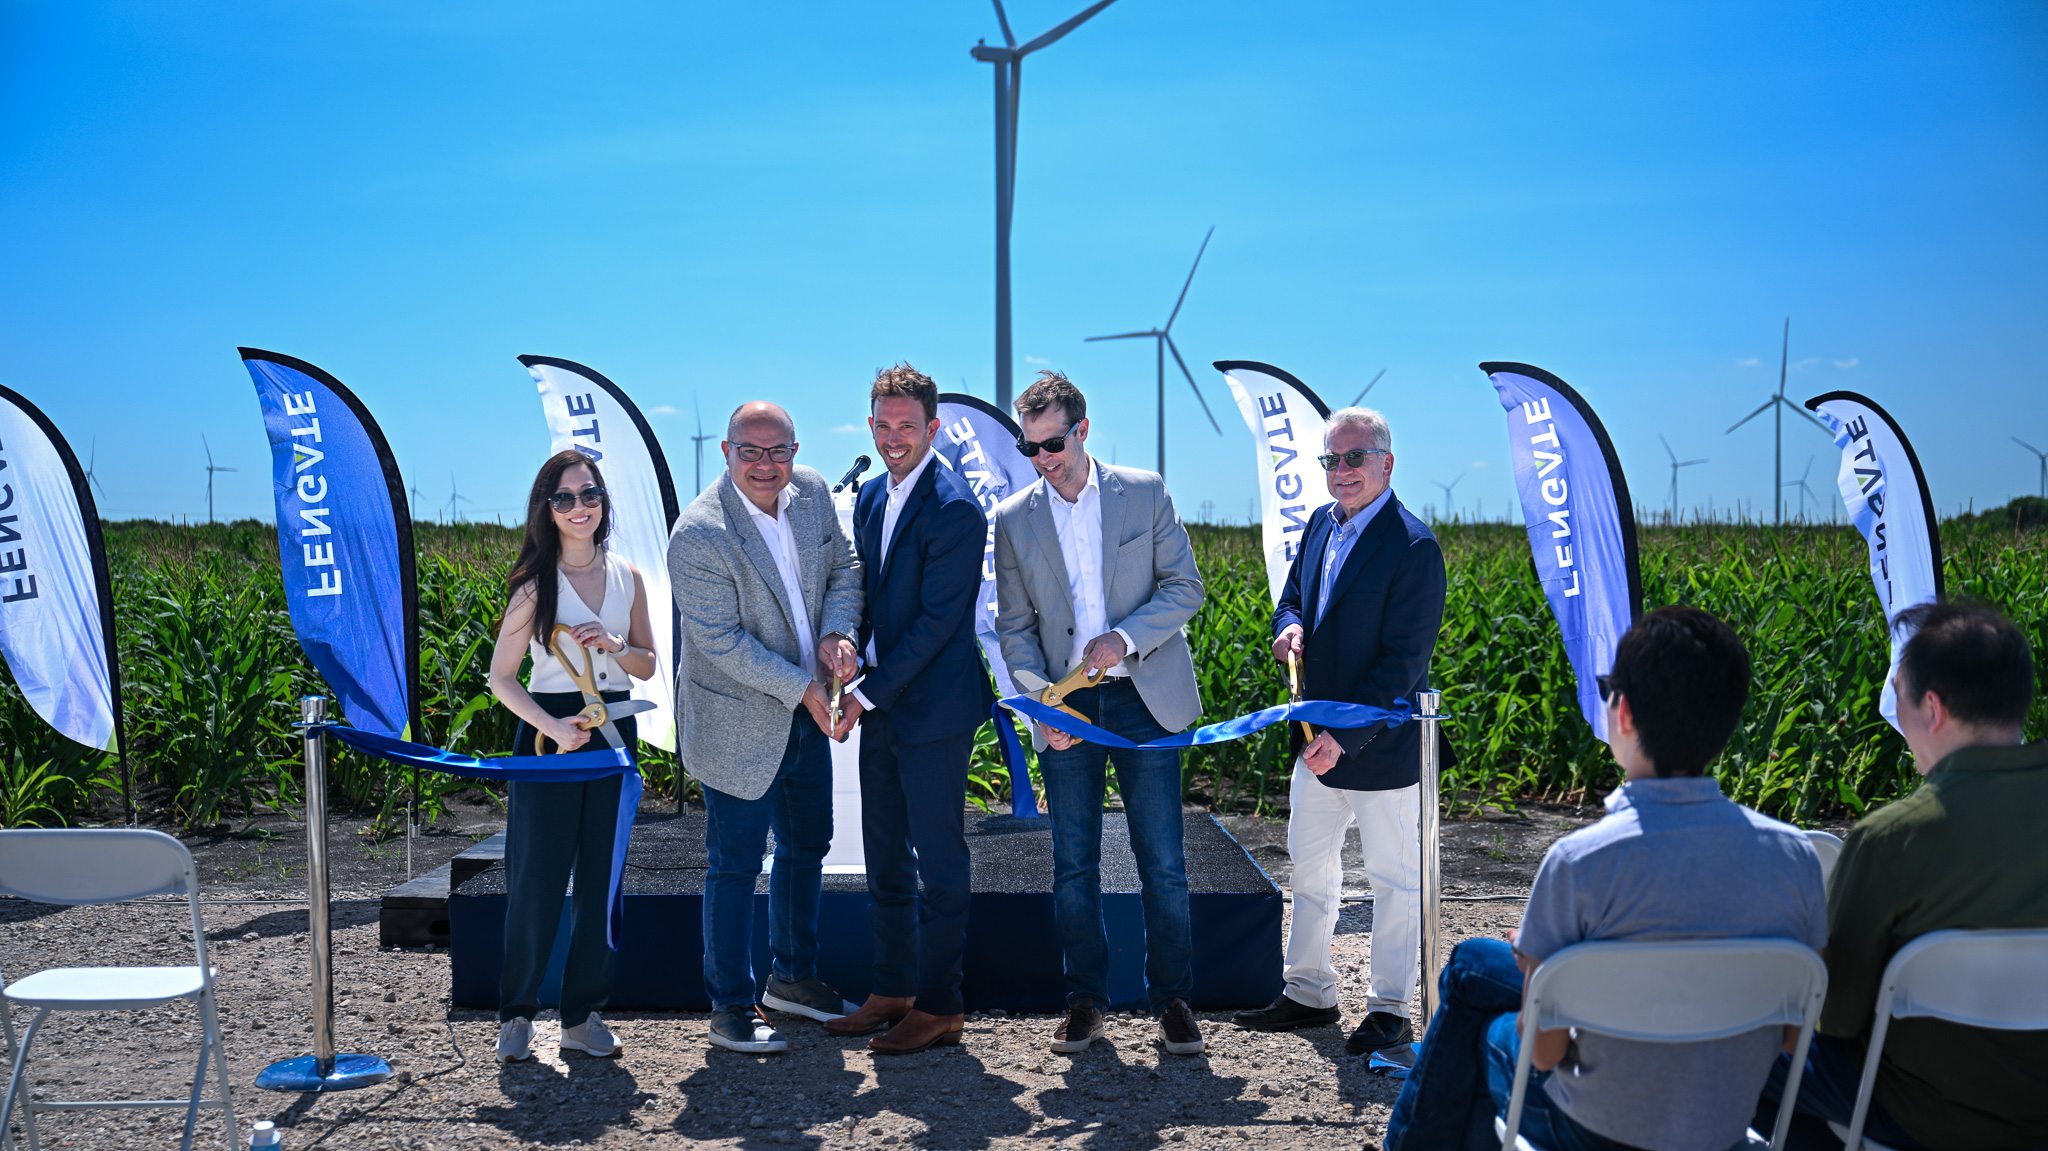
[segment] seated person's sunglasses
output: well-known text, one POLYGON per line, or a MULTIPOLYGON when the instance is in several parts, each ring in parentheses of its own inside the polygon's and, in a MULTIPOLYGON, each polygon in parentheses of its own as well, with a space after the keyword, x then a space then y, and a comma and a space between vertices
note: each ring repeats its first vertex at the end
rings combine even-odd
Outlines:
POLYGON ((548 502, 555 512, 566 513, 572 510, 580 500, 583 507, 592 508, 600 506, 605 496, 605 489, 597 486, 587 486, 578 493, 571 493, 565 490, 556 492, 548 497, 548 502))
POLYGON ((1317 456, 1317 460, 1326 471, 1335 471, 1340 462, 1355 469, 1363 466, 1367 458, 1374 454, 1386 454, 1387 449, 1356 449, 1341 453, 1328 453, 1317 456))
POLYGON ((1077 422, 1057 436, 1036 442, 1026 440, 1020 435, 1017 444, 1019 451, 1028 458, 1036 456, 1041 450, 1056 454, 1062 453, 1065 449, 1067 440, 1078 426, 1077 422))

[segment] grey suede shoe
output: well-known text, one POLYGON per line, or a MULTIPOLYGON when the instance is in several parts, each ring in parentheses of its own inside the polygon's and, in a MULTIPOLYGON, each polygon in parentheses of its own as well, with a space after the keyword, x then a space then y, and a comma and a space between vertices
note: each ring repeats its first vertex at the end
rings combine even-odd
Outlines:
POLYGON ((841 1018, 857 1009, 856 1005, 847 1004, 837 991, 814 976, 799 982, 786 982, 771 976, 761 1001, 767 1007, 778 1011, 800 1015, 822 1022, 841 1018))

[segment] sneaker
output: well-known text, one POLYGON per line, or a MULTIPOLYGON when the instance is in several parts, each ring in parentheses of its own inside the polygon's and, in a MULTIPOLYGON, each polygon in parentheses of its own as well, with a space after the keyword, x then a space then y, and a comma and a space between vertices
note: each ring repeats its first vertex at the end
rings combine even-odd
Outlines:
POLYGON ((1084 996, 1073 999, 1066 1018, 1055 1031, 1049 1048, 1056 1053, 1071 1054, 1084 1050, 1104 1034, 1103 1015, 1090 998, 1084 996))
POLYGON ((1247 1029, 1273 1032, 1333 1024, 1340 1021, 1340 1011, 1334 1007, 1321 1009, 1310 1007, 1295 1000, 1283 992, 1269 1005, 1260 1009, 1240 1011, 1234 1014, 1233 1023, 1247 1029))
POLYGON ((1346 1042, 1346 1050, 1353 1055, 1364 1055, 1383 1049, 1413 1042, 1413 1035, 1409 1020, 1387 1011, 1371 1011, 1360 1023, 1346 1042))
POLYGON ((1159 1018, 1159 1031, 1161 1044, 1167 1052, 1178 1055, 1193 1055, 1202 1053, 1206 1046, 1196 1018, 1184 1000, 1174 999, 1167 1004, 1159 1018))
POLYGON ((502 1022, 496 1048, 496 1060, 502 1064, 532 1058, 530 1049, 533 1029, 531 1021, 523 1016, 502 1022))
POLYGON ((751 1054, 783 1053, 788 1049, 787 1041, 775 1030, 757 1006, 726 1008, 712 1014, 708 1039, 713 1045, 739 1052, 751 1054))
POLYGON ((821 1022, 841 1018, 859 1008, 844 1001, 837 991, 814 976, 799 982, 787 982, 771 976, 763 996, 762 1004, 777 1011, 801 1015, 821 1022))
POLYGON ((564 1051, 577 1051, 596 1057, 611 1057, 619 1052, 621 1045, 596 1012, 592 1012, 583 1023, 574 1027, 562 1027, 558 1046, 564 1051))

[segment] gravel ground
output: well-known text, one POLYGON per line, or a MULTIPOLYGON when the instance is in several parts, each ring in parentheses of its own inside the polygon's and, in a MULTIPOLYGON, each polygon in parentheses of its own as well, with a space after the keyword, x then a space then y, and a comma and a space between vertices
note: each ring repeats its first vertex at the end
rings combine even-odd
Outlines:
MULTIPOLYGON (((449 1009, 446 953, 378 949, 375 900, 336 902, 334 916, 337 1045, 387 1057, 398 1080, 345 1095, 285 1096, 255 1090, 252 1079, 268 1063, 309 1052, 307 916, 303 904, 216 903, 203 910, 211 957, 221 973, 221 1011, 239 1119, 277 1121, 287 1148, 670 1146, 696 1140, 731 1146, 982 1148, 1040 1146, 1139 1148, 1159 1146, 1375 1147, 1400 1084, 1371 1075, 1341 1044, 1361 1013, 1370 903, 1347 904, 1335 946, 1348 997, 1344 1025, 1276 1035, 1241 1032, 1219 1014, 1202 1017, 1210 1054, 1189 1059, 1162 1054, 1150 1019, 1114 1016, 1107 1042, 1071 1058, 1045 1050, 1055 1017, 971 1017, 964 1046, 903 1058, 871 1057, 860 1040, 836 1040, 807 1020, 786 1021, 790 1053, 761 1059, 708 1048, 703 1014, 607 1014, 625 1049, 612 1061, 557 1053, 553 1019, 537 1023, 536 1061, 502 1068, 491 1060, 497 1024, 492 1013, 449 1009)), ((59 1016, 39 1036, 27 1079, 40 1097, 180 1097, 188 1091, 199 1026, 192 1005, 178 1002, 155 1012, 59 1016)), ((17 977, 44 967, 104 963, 190 963, 189 919, 182 906, 46 907, 0 902, 0 970, 17 977)), ((1445 824, 1443 854, 1447 894, 1523 893, 1546 846, 1591 816, 1571 808, 1535 808, 1523 818, 1445 824)), ((191 839, 212 899, 282 897, 294 886, 278 865, 303 867, 302 832, 280 824, 257 841, 221 836, 191 839)), ((48 1145, 104 1148, 175 1145, 183 1113, 118 1111, 45 1116, 40 1122, 48 1145)), ((1446 903, 1445 945, 1513 926, 1516 901, 1446 903)), ((1288 876, 1284 821, 1241 817, 1224 821, 1279 883, 1288 876)), ((495 828, 487 806, 458 812, 451 829, 418 850, 424 868, 495 828)), ((334 890, 353 895, 388 868, 377 848, 356 852, 334 890)), ((1364 892, 1355 843, 1347 850, 1347 891, 1364 892)), ((202 1145, 219 1145, 219 1119, 201 1118, 202 1145)), ((337 859, 349 855, 345 820, 333 838, 337 859)))

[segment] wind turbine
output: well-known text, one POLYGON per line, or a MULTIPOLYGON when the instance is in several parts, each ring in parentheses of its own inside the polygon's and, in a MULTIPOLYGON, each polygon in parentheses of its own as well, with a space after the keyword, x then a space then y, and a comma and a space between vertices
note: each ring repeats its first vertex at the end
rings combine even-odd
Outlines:
POLYGON ((1676 521, 1678 506, 1678 472, 1682 467, 1703 464, 1709 461, 1705 458, 1683 461, 1678 461, 1667 440, 1660 433, 1660 439, 1670 460, 1671 472, 1671 515, 1674 522, 1676 521))
POLYGON ((1220 428, 1180 354, 1170 338, 1170 328, 1184 301, 1202 256, 1214 230, 1213 225, 1205 236, 1194 263, 1166 323, 1161 327, 1149 330, 1086 338, 1085 342, 1154 337, 1157 363, 1157 470, 1163 478, 1165 450, 1164 358, 1169 349, 1219 437, 1220 428))
POLYGON ((2040 457, 2040 495, 2048 499, 2048 454, 2013 436, 2014 442, 2040 457))
POLYGON ((451 498, 449 506, 451 522, 460 522, 459 515, 459 502, 473 502, 468 497, 460 495, 456 487, 455 475, 451 471, 451 498))
POLYGON ((1350 406, 1357 407, 1372 388, 1385 373, 1387 369, 1382 368, 1361 391, 1350 406))
POLYGON ((1781 377, 1778 391, 1760 407, 1729 428, 1725 434, 1729 434, 1758 415, 1775 407, 1774 476, 1774 521, 1782 525, 1782 492, 1785 485, 1782 478, 1782 418, 1784 410, 1790 410, 1826 433, 1826 427, 1800 407, 1784 397, 1789 356, 1789 317, 1785 319, 1784 342, 1781 352, 1781 377))
POLYGON ((693 392, 693 409, 696 413, 697 434, 691 437, 696 450, 696 492, 701 493, 704 489, 702 478, 702 470, 704 442, 718 440, 718 435, 707 435, 702 432, 701 406, 693 392))
POLYGON ((98 479, 95 473, 96 461, 96 437, 93 438, 91 449, 91 453, 85 475, 90 487, 97 487, 103 500, 106 495, 103 483, 98 479))
POLYGON ((1453 491, 1455 487, 1462 479, 1467 472, 1461 472, 1457 478, 1447 484, 1437 481, 1430 482, 1444 491, 1446 499, 1446 517, 1454 516, 1453 491))
POLYGON ((1814 460, 1811 455, 1805 470, 1797 481, 1788 482, 1785 486, 1799 488, 1801 493, 1799 517, 1803 523, 1805 519, 1805 504, 1808 497, 1813 497, 1815 502, 1820 502, 1808 485, 1807 481, 1814 460))
POLYGON ((969 52, 974 59, 993 64, 995 101, 996 293, 995 404, 1006 413, 1012 402, 1012 364, 1010 258, 1009 245, 1014 202, 1018 106, 1021 90, 1021 67, 1024 57, 1057 41, 1109 5, 1114 0, 1101 0, 1058 26, 1021 46, 1016 43, 1000 0, 993 1, 1006 46, 989 46, 982 40, 969 52))
POLYGON ((409 514, 415 517, 417 516, 417 510, 422 492, 415 482, 410 489, 410 497, 409 514))
POLYGON ((219 472, 234 472, 239 470, 233 467, 218 466, 214 464, 210 452, 210 447, 202 433, 202 444, 207 456, 207 492, 209 516, 209 524, 215 523, 214 508, 214 473, 219 472))

